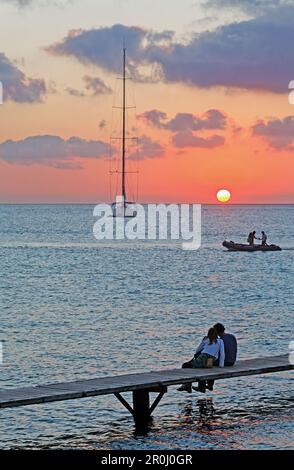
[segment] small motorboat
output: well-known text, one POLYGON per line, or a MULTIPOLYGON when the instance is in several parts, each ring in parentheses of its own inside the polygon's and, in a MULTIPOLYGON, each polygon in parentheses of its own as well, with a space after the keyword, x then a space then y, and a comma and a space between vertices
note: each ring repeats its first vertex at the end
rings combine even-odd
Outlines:
POLYGON ((273 244, 269 245, 260 245, 262 244, 256 245, 252 245, 246 244, 236 243, 232 241, 225 241, 221 244, 230 251, 244 251, 248 252, 259 251, 281 251, 281 248, 278 246, 273 244))

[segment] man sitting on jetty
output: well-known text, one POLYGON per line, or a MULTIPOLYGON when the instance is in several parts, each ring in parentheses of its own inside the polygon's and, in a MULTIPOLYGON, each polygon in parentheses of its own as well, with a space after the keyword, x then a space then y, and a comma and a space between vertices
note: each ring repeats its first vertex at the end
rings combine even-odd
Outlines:
MULTIPOLYGON (((224 347, 224 343, 219 337, 216 329, 213 327, 208 330, 207 336, 205 336, 196 350, 193 359, 183 364, 181 368, 202 368, 211 367, 216 364, 219 367, 224 367, 225 356, 224 347)), ((192 383, 187 383, 189 384, 184 384, 177 390, 182 391, 186 391, 191 394, 192 388, 192 383)), ((206 382, 202 380, 199 384, 200 388, 195 389, 195 390, 204 392, 205 394, 206 382)))
MULTIPOLYGON (((217 332, 219 337, 223 340, 225 353, 225 358, 224 365, 225 367, 232 366, 235 364, 237 356, 237 341, 234 335, 230 333, 226 333, 224 325, 220 323, 216 323, 214 326, 217 332)), ((205 389, 206 388, 213 392, 214 380, 207 380, 205 389)), ((203 385, 202 385, 199 391, 203 391, 203 385)), ((199 381, 199 389, 201 383, 199 381)), ((218 365, 217 363, 214 365, 218 365)))
MULTIPOLYGON (((211 330, 215 330, 218 337, 223 345, 224 349, 224 358, 223 354, 219 354, 218 357, 214 358, 213 363, 214 366, 233 366, 236 360, 237 354, 237 341, 234 335, 229 333, 225 333, 225 329, 224 325, 220 323, 216 323, 211 330)), ((202 351, 201 346, 206 344, 208 338, 209 337, 205 336, 196 351, 194 358, 190 361, 183 364, 181 368, 190 368, 201 367, 201 365, 196 364, 198 358, 202 351)), ((199 381, 198 387, 193 387, 193 389, 202 393, 205 393, 206 389, 213 391, 214 380, 209 380, 205 381, 199 381)), ((182 391, 186 391, 191 393, 192 389, 191 384, 184 384, 177 390, 182 391)), ((202 367, 208 366, 203 364, 202 367)))

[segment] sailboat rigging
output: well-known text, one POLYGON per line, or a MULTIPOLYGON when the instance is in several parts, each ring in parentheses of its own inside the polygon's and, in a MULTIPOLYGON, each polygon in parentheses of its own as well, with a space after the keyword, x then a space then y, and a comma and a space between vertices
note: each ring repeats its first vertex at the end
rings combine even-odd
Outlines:
MULTIPOLYGON (((122 136, 118 138, 122 140, 121 165, 121 171, 117 170, 109 172, 112 173, 121 173, 121 194, 116 196, 116 201, 112 204, 113 216, 116 217, 132 217, 136 215, 128 206, 135 203, 127 200, 126 179, 126 173, 138 173, 138 171, 126 171, 126 140, 128 139, 137 140, 136 137, 126 137, 126 110, 134 107, 126 106, 126 79, 127 81, 126 72, 126 49, 127 48, 123 47, 123 73, 122 77, 123 87, 122 102, 122 106, 118 108, 122 110, 122 136)), ((117 139, 114 136, 113 139, 117 139)), ((114 108, 117 108, 115 105, 114 108)))

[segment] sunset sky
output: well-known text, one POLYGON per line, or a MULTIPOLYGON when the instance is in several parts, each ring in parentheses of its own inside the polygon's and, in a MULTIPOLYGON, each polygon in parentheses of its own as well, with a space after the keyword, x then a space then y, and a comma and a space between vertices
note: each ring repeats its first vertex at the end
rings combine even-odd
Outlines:
POLYGON ((118 77, 121 66, 123 41, 127 48, 128 71, 132 76, 130 89, 135 98, 137 116, 136 129, 139 145, 139 202, 187 202, 215 203, 217 190, 224 188, 231 191, 231 203, 294 203, 294 104, 289 103, 289 82, 294 79, 294 0, 82 0, 0 0, 0 80, 3 85, 3 103, 0 108, 0 203, 88 202, 109 201, 109 137, 115 132, 112 105, 117 101, 118 77))

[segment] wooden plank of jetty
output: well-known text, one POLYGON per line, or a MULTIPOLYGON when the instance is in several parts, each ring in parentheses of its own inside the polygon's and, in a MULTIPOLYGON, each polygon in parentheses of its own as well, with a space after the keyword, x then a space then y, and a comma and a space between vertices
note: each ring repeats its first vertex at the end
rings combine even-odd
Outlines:
POLYGON ((114 394, 133 415, 136 422, 140 424, 150 417, 150 410, 153 411, 166 391, 168 386, 180 384, 197 382, 201 380, 212 379, 216 380, 292 370, 294 365, 289 363, 289 356, 285 354, 271 357, 264 357, 238 361, 234 366, 222 368, 217 367, 201 369, 171 369, 147 372, 101 377, 90 379, 25 387, 6 389, 0 389, 0 408, 7 408, 37 404, 110 394, 114 394), (133 409, 120 394, 124 392, 133 392, 133 409), (149 406, 149 393, 153 391, 160 393, 151 407, 149 406))

